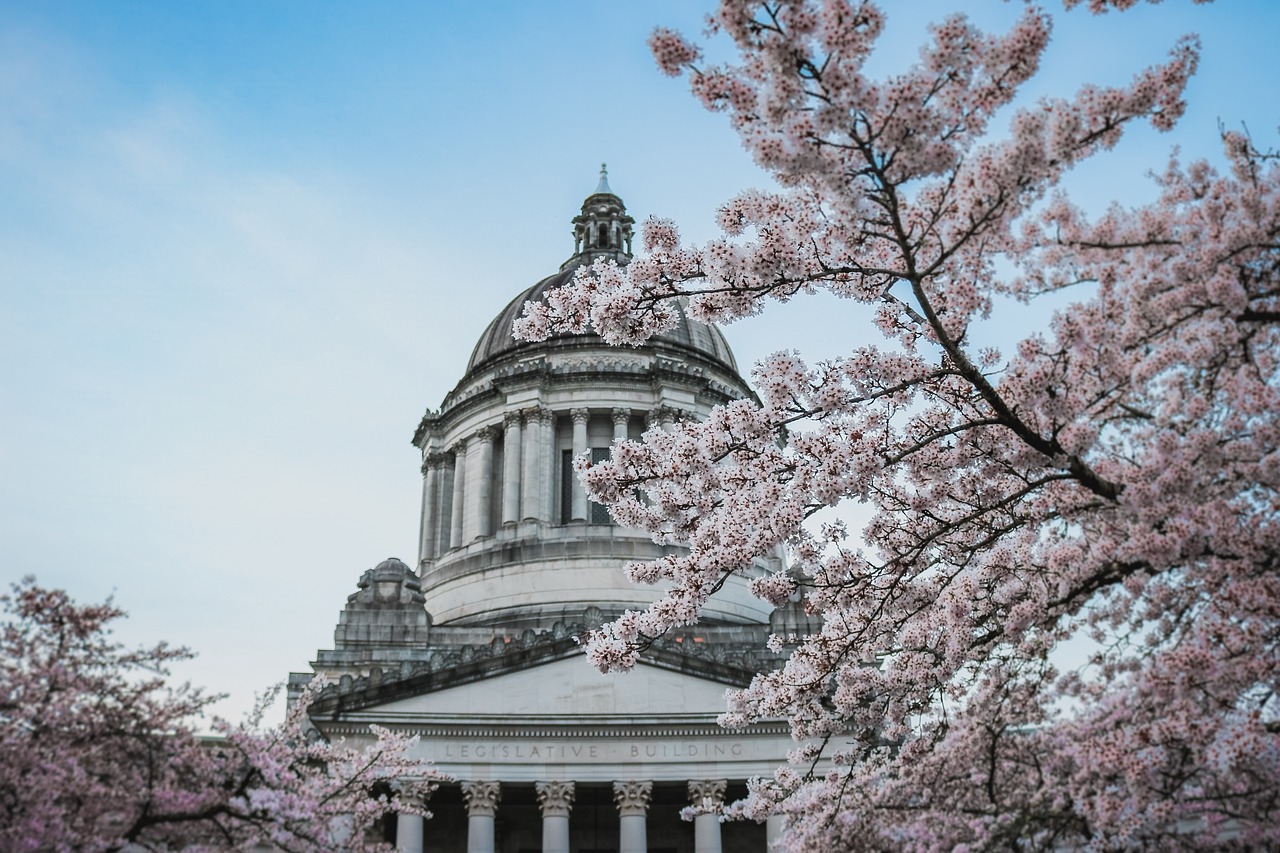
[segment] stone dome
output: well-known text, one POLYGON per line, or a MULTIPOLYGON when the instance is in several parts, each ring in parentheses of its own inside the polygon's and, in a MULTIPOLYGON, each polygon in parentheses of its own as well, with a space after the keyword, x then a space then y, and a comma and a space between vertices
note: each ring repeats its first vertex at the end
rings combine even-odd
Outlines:
MULTIPOLYGON (((574 459, 605 459, 617 440, 639 440, 648 429, 670 430, 678 420, 704 420, 717 405, 753 396, 722 333, 716 327, 690 320, 682 309, 676 326, 633 349, 610 347, 597 334, 565 335, 534 343, 513 340, 510 329, 527 304, 571 280, 576 270, 601 258, 623 265, 631 260, 632 219, 602 170, 599 183, 573 220, 574 252, 558 271, 521 292, 488 324, 471 354, 464 376, 436 410, 428 409, 413 436, 422 453, 423 500, 417 568, 421 593, 438 626, 459 630, 541 631, 576 620, 589 607, 609 618, 647 606, 661 591, 629 583, 625 566, 681 552, 683 545, 655 542, 645 531, 617 525, 605 507, 591 502, 574 473, 574 459)), ((746 574, 733 576, 708 610, 704 624, 767 625, 773 608, 749 593, 749 580, 781 563, 781 556, 755 564, 746 574)))
MULTIPOLYGON (((546 292, 570 283, 580 263, 572 262, 558 272, 543 279, 517 296, 488 325, 480 337, 467 364, 468 375, 497 359, 523 351, 547 346, 544 342, 531 343, 512 338, 512 323, 523 315, 525 304, 541 300, 546 292)), ((681 306, 676 327, 651 338, 646 346, 674 348, 680 356, 699 355, 715 362, 732 373, 738 373, 736 361, 724 335, 718 328, 689 319, 681 306)), ((601 342, 596 334, 557 336, 552 343, 596 345, 601 342)))

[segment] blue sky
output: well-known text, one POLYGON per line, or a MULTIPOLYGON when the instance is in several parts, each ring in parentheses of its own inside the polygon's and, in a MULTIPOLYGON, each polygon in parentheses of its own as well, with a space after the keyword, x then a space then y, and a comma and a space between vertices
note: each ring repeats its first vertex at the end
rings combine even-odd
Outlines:
MULTIPOLYGON (((710 237, 715 206, 744 188, 766 185, 720 117, 704 113, 677 82, 656 72, 643 41, 658 23, 696 33, 702 11, 690 2, 591 3, 0 2, 0 466, 0 582, 29 574, 89 601, 111 594, 132 614, 118 634, 129 643, 165 638, 200 652, 178 675, 232 696, 219 710, 235 716, 264 688, 330 645, 337 614, 362 570, 391 555, 414 559, 420 479, 410 437, 421 414, 455 384, 480 330, 512 295, 553 270, 573 249, 568 225, 606 159, 613 185, 635 216, 671 215, 695 241, 710 237)), ((1161 167, 1175 142, 1189 155, 1215 155, 1217 124, 1246 122, 1262 145, 1275 144, 1278 8, 1267 0, 1196 5, 1175 1, 1104 18, 1058 13, 1054 41, 1032 94, 1069 95, 1085 80, 1116 84, 1162 56, 1180 33, 1201 32, 1206 48, 1187 117, 1172 137, 1143 130, 1071 177, 1071 189, 1095 211, 1113 197, 1137 203, 1153 194, 1144 170, 1161 167)), ((798 346, 811 359, 840 353, 860 340, 847 308, 819 299, 797 302, 726 330, 744 366, 775 349, 798 346)), ((886 2, 891 22, 876 67, 891 70, 912 60, 925 23, 960 3, 886 2)), ((993 1, 963 4, 992 27, 1006 24, 1021 6, 993 1)))

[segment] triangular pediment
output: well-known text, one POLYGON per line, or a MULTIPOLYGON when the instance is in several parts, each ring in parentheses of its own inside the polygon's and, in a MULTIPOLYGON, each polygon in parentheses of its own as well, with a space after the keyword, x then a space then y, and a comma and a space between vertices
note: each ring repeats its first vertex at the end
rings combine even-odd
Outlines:
POLYGON ((352 719, 351 714, 412 711, 426 714, 483 713, 486 707, 495 715, 522 714, 577 716, 585 714, 665 714, 684 710, 699 715, 724 711, 724 689, 747 686, 754 672, 720 659, 725 657, 720 647, 711 645, 685 650, 676 643, 648 649, 633 673, 602 675, 588 663, 574 637, 566 635, 514 648, 492 644, 458 657, 441 667, 428 660, 390 672, 375 668, 361 678, 348 675, 322 689, 311 708, 312 719, 352 719))
POLYGON ((567 718, 690 715, 719 714, 725 710, 725 683, 685 672, 641 663, 630 673, 600 674, 579 654, 517 670, 507 670, 476 681, 362 705, 361 714, 397 718, 421 716, 439 719, 451 716, 495 718, 563 717, 567 718))

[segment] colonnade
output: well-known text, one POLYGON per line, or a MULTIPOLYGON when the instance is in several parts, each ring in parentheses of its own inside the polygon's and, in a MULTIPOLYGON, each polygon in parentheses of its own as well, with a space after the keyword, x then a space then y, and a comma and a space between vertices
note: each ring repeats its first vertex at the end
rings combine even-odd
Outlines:
MULTIPOLYGON (((648 812, 653 790, 653 782, 632 780, 613 782, 613 798, 619 813, 618 853, 646 853, 648 812)), ((570 853, 569 823, 575 797, 575 783, 571 781, 547 781, 534 784, 542 819, 541 850, 545 853, 570 853)), ((470 781, 460 784, 467 812, 467 853, 495 853, 495 821, 501 798, 501 784, 495 781, 470 781)), ((688 781, 689 801, 695 812, 694 825, 695 853, 722 853, 719 811, 724 801, 727 779, 688 781)), ((429 827, 425 836, 423 818, 402 814, 397 817, 397 849, 403 853, 427 853, 431 849, 429 827)), ((770 818, 766 827, 768 846, 772 849, 782 829, 781 821, 770 818)))
MULTIPOLYGON (((501 425, 502 447, 501 472, 495 470, 495 445, 500 431, 496 425, 486 426, 453 442, 447 449, 429 451, 423 462, 423 505, 419 560, 436 558, 451 549, 494 533, 494 524, 509 525, 525 520, 560 521, 553 502, 559 460, 556 423, 563 414, 572 421, 571 448, 574 458, 589 450, 588 424, 593 410, 579 407, 558 414, 543 405, 505 412, 501 425)), ((570 520, 586 521, 589 510, 587 498, 576 478, 571 479, 570 520)), ((663 406, 646 412, 646 427, 657 425, 669 430, 682 412, 663 406)), ((627 439, 632 412, 628 407, 606 410, 613 422, 613 439, 627 439)))

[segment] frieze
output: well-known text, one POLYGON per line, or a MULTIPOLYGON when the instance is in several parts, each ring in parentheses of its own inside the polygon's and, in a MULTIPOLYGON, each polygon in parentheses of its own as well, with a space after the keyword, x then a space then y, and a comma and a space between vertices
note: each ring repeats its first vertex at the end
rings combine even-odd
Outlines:
POLYGON ((655 361, 655 366, 660 370, 668 372, 700 377, 705 375, 705 370, 699 366, 692 365, 685 361, 664 357, 658 357, 655 361))
POLYGON ((545 357, 539 357, 520 361, 512 365, 501 367, 495 370, 493 374, 494 379, 508 378, 527 374, 540 372, 546 369, 547 363, 545 357))
POLYGON ((624 743, 612 737, 599 743, 579 743, 480 741, 457 743, 432 744, 432 752, 437 762, 454 762, 477 761, 491 762, 514 761, 601 763, 686 760, 737 759, 748 755, 749 751, 740 739, 636 743, 624 743))
POLYGON ((573 372, 638 372, 647 370, 649 366, 648 360, 635 357, 594 355, 590 356, 564 356, 553 359, 552 370, 556 372, 568 373, 573 372))

